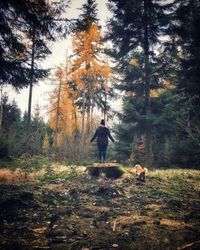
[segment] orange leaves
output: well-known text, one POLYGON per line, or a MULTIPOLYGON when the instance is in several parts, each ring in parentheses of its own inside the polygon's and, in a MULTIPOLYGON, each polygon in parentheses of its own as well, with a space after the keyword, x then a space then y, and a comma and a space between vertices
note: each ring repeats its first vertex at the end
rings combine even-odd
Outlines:
POLYGON ((93 122, 87 122, 92 120, 93 114, 94 106, 103 106, 102 102, 106 100, 98 100, 106 96, 108 92, 107 89, 107 81, 109 76, 111 72, 109 65, 104 62, 106 57, 102 55, 100 27, 94 22, 87 30, 75 33, 72 43, 73 47, 74 58, 72 62, 72 71, 71 78, 77 84, 80 95, 82 99, 82 132, 84 132, 85 124, 85 115, 87 115, 87 119, 86 125, 87 126, 86 131, 90 132, 91 125, 87 125, 93 122), (106 87, 103 86, 106 85, 106 87))
POLYGON ((77 117, 78 110, 75 104, 75 99, 77 98, 77 94, 76 91, 71 88, 70 87, 69 82, 66 75, 67 75, 66 68, 64 68, 58 67, 55 73, 56 79, 58 83, 57 87, 55 88, 51 94, 51 97, 50 112, 51 110, 49 123, 51 127, 54 131, 54 140, 56 144, 56 146, 59 146, 64 138, 68 138, 72 137, 73 133, 78 129, 77 126, 78 126, 76 117, 77 117))
POLYGON ((61 67, 57 67, 55 74, 56 78, 60 80, 61 79, 62 81, 64 77, 64 73, 62 68, 61 67))
POLYGON ((73 47, 74 56, 73 65, 72 79, 79 85, 79 89, 85 89, 85 84, 84 80, 85 78, 89 79, 93 82, 92 86, 93 90, 101 87, 96 78, 101 78, 101 80, 108 77, 111 72, 110 67, 106 64, 101 62, 99 57, 100 53, 101 38, 100 29, 97 24, 93 23, 88 31, 84 31, 78 32, 74 35, 72 43, 73 47))
POLYGON ((76 130, 80 130, 80 122, 81 124, 81 132, 90 131, 91 124, 95 102, 95 98, 99 92, 104 93, 103 98, 107 92, 107 80, 111 72, 109 65, 104 62, 103 59, 105 60, 100 52, 101 48, 101 39, 100 28, 97 24, 93 23, 88 30, 75 33, 72 41, 73 51, 73 57, 68 63, 67 67, 64 68, 58 67, 55 73, 56 78, 59 86, 52 92, 51 99, 51 113, 50 124, 55 132, 55 139, 57 147, 61 144, 64 137, 71 138, 76 130), (90 124, 86 130, 84 128, 86 123, 90 124), (77 99, 79 102, 79 109, 77 106, 77 99))
POLYGON ((95 56, 99 52, 100 48, 100 42, 101 38, 100 33, 100 29, 98 25, 93 23, 88 31, 77 32, 74 36, 72 42, 73 48, 73 52, 75 56, 75 58, 74 62, 78 69, 79 68, 86 68, 87 64, 90 67, 95 67, 95 64, 97 64, 95 56))
POLYGON ((80 60, 82 57, 82 62, 87 61, 91 61, 94 55, 94 53, 97 53, 99 49, 100 41, 100 32, 99 28, 96 24, 92 24, 89 30, 87 31, 85 31, 77 32, 73 38, 72 44, 73 46, 73 51, 76 56, 77 53, 80 60))
POLYGON ((132 58, 130 62, 131 65, 138 65, 138 60, 136 58, 132 58))

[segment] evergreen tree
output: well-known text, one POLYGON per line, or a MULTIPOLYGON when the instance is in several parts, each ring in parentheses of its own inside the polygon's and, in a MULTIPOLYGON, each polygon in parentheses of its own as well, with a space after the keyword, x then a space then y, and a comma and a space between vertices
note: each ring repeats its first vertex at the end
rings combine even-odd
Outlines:
MULTIPOLYGON (((62 30, 61 26, 56 19, 58 19, 62 13, 63 7, 58 4, 54 5, 50 5, 44 0, 35 0, 37 1, 26 0, 12 1, 2 0, 0 3, 0 61, 1 68, 0 77, 0 84, 10 84, 16 88, 21 88, 30 84, 30 81, 34 83, 40 78, 45 76, 46 71, 39 69, 35 64, 36 60, 43 58, 50 53, 50 52, 47 46, 47 40, 55 40, 56 33, 58 30, 62 30), (29 50, 30 46, 27 46, 27 38, 32 42, 31 49, 29 50), (34 63, 33 60, 33 52, 34 54, 34 63), (33 63, 34 65, 34 73, 33 70, 33 63)), ((68 27, 68 24, 64 26, 68 27)))
POLYGON ((199 28, 200 14, 200 4, 198 0, 187 0, 185 1, 174 1, 178 5, 175 18, 177 19, 177 24, 174 29, 178 38, 178 45, 180 46, 181 56, 180 56, 182 68, 180 74, 179 84, 178 88, 189 94, 191 98, 195 95, 200 95, 200 32, 199 28))
MULTIPOLYGON (((145 153, 145 159, 143 159, 146 166, 150 167, 152 162, 152 155, 151 148, 152 144, 151 137, 152 123, 151 118, 150 99, 151 89, 161 88, 163 83, 163 73, 165 68, 165 64, 159 64, 163 61, 156 53, 155 48, 159 49, 163 51, 160 39, 160 37, 165 35, 165 30, 167 29, 168 19, 166 10, 170 9, 171 5, 162 3, 164 1, 153 1, 149 0, 137 1, 133 0, 129 1, 115 0, 111 0, 108 5, 113 15, 113 16, 108 23, 108 39, 111 39, 113 43, 113 49, 110 53, 115 57, 117 64, 117 68, 123 79, 120 84, 116 84, 118 88, 128 94, 129 98, 125 98, 125 101, 129 100, 128 105, 131 105, 134 111, 136 107, 133 103, 137 102, 140 103, 140 108, 135 111, 138 113, 139 120, 135 120, 134 113, 131 119, 132 123, 136 124, 140 131, 141 135, 135 132, 132 137, 134 141, 141 141, 144 135, 145 153)), ((123 122, 126 122, 126 117, 127 113, 125 113, 123 122)))
POLYGON ((178 25, 174 27, 179 44, 181 53, 180 62, 181 60, 181 69, 179 73, 178 91, 185 96, 184 102, 188 103, 187 114, 182 122, 189 137, 196 143, 196 147, 200 147, 200 81, 200 32, 199 28, 200 16, 200 5, 199 1, 195 0, 188 0, 186 1, 176 1, 177 6, 176 16, 178 25))
MULTIPOLYGON (((0 84, 10 84, 18 89, 29 85, 28 113, 26 143, 27 144, 26 148, 27 154, 29 150, 29 146, 28 139, 30 135, 31 118, 32 98, 33 85, 39 80, 47 76, 48 70, 42 69, 39 64, 45 57, 51 53, 48 47, 48 41, 55 41, 58 34, 62 29, 62 25, 58 21, 66 5, 62 0, 60 3, 54 3, 50 4, 44 0, 40 1, 38 0, 34 1, 28 0, 21 0, 19 1, 4 1, 0 3, 1 10, 0 15, 2 28, 0 34, 2 38, 0 44, 1 48, 0 61, 2 70, 0 76, 0 84)), ((64 26, 68 26, 67 21, 64 26)))
POLYGON ((156 101, 152 101, 152 107, 155 116, 153 130, 152 132, 153 136, 153 150, 155 154, 154 163, 155 166, 172 167, 172 166, 181 167, 193 167, 198 166, 200 158, 200 149, 197 145, 194 140, 191 139, 183 125, 183 121, 188 115, 188 110, 190 109, 190 105, 185 99, 185 95, 177 93, 177 89, 175 87, 174 89, 168 90, 161 94, 156 101))
POLYGON ((22 143, 21 136, 21 131, 24 131, 21 126, 21 112, 17 105, 13 100, 12 104, 8 103, 8 97, 4 94, 2 101, 3 106, 2 121, 2 125, 0 133, 0 144, 2 144, 1 149, 0 148, 1 153, 0 156, 3 157, 7 157, 16 153, 22 150, 21 143, 22 143))
POLYGON ((43 152, 43 143, 47 128, 47 126, 43 120, 43 119, 40 113, 40 106, 37 104, 34 109, 34 114, 33 119, 31 125, 31 134, 29 140, 30 143, 30 138, 32 138, 32 144, 30 148, 31 148, 31 153, 35 155, 44 153, 43 152))
POLYGON ((4 95, 3 98, 3 111, 2 128, 2 132, 8 135, 8 134, 12 132, 12 129, 15 123, 19 122, 21 118, 21 112, 17 105, 15 101, 14 101, 11 103, 12 104, 8 103, 8 96, 4 95))
POLYGON ((99 19, 97 17, 97 5, 95 0, 87 0, 87 2, 86 3, 82 5, 81 12, 81 13, 75 23, 74 31, 77 32, 85 31, 89 31, 89 28, 90 30, 92 24, 97 23, 99 19))
MULTIPOLYGON (((23 118, 19 108, 15 102, 9 103, 8 98, 5 94, 2 99, 3 107, 3 112, 2 127, 0 131, 0 157, 17 157, 25 153, 26 145, 26 133, 27 115, 26 111, 23 116, 23 118)), ((31 129, 29 139, 30 149, 29 153, 33 155, 39 154, 43 154, 43 145, 45 134, 48 134, 49 142, 49 148, 52 143, 51 134, 52 133, 49 126, 44 122, 40 115, 38 106, 36 105, 35 114, 31 123, 31 129)))

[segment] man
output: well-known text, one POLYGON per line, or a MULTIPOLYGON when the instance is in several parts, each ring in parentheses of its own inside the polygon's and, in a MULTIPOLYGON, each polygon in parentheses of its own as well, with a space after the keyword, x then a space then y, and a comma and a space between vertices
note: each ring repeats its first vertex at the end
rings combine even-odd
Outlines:
POLYGON ((93 137, 92 136, 91 142, 92 142, 97 138, 98 156, 99 162, 101 163, 103 158, 103 163, 105 163, 106 159, 106 154, 108 143, 108 138, 110 138, 114 143, 114 140, 110 133, 109 129, 105 126, 105 122, 102 118, 100 125, 97 129, 93 137))

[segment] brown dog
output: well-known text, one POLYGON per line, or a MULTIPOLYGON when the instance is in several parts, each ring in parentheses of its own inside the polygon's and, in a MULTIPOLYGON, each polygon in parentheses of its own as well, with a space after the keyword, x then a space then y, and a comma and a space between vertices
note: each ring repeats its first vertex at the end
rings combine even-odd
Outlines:
POLYGON ((148 172, 147 168, 143 168, 141 165, 137 164, 136 164, 133 169, 133 171, 136 175, 136 179, 140 181, 145 182, 146 178, 146 173, 148 172))

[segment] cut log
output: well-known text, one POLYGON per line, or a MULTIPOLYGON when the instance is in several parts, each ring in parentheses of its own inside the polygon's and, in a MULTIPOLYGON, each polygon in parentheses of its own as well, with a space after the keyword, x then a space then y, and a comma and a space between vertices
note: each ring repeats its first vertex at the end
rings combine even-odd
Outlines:
POLYGON ((118 178, 122 176, 124 172, 124 171, 120 164, 116 163, 95 163, 91 166, 88 166, 87 168, 88 174, 94 177, 98 177, 104 175, 108 178, 118 178))

